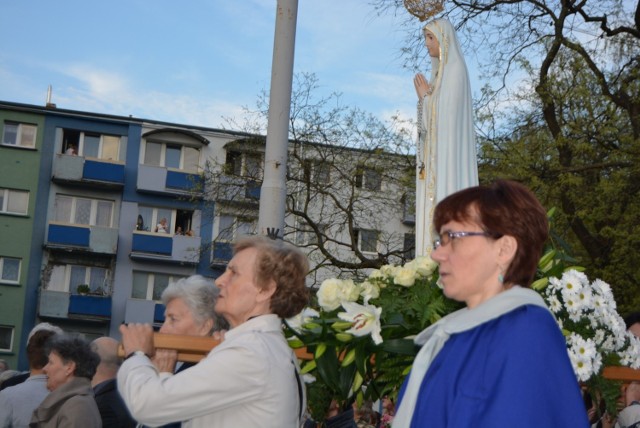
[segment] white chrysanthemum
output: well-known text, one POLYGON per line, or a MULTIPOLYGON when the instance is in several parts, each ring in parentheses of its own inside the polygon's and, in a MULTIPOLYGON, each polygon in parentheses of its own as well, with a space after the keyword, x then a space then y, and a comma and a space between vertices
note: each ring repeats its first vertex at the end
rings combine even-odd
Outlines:
POLYGON ((615 305, 615 302, 611 288, 609 284, 599 279, 597 279, 592 282, 591 286, 595 293, 603 297, 606 301, 615 305))
POLYGON ((552 295, 548 297, 548 302, 549 308, 553 313, 557 313, 561 311, 562 307, 562 305, 556 295, 552 295))
POLYGON ((573 332, 566 341, 570 344, 569 355, 576 375, 580 381, 587 381, 592 375, 598 371, 602 363, 600 354, 598 354, 593 340, 589 339, 585 339, 573 332))
POLYGON ((563 287, 565 288, 578 290, 584 287, 589 287, 589 281, 586 275, 582 272, 573 269, 563 273, 562 277, 563 287))
POLYGON ((563 285, 563 283, 560 279, 555 277, 551 277, 550 279, 549 277, 549 282, 547 288, 548 293, 551 294, 561 289, 563 285))

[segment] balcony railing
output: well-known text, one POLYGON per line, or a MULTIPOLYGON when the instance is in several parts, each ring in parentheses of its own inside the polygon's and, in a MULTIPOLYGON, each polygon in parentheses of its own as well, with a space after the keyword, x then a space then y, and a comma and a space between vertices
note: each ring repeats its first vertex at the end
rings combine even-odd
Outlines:
POLYGON ((192 173, 155 166, 141 164, 138 166, 137 187, 139 191, 154 193, 163 193, 197 195, 201 195, 203 192, 204 179, 202 175, 196 173, 192 173))
POLYGON ((216 267, 221 267, 226 265, 230 261, 233 256, 233 244, 228 242, 215 242, 213 246, 211 266, 216 267))
POLYGON ((53 181, 62 182, 85 183, 93 187, 114 188, 118 189, 123 188, 125 177, 125 165, 121 162, 117 162, 99 159, 89 159, 79 156, 61 154, 57 154, 54 159, 53 172, 53 181))
POLYGON ((200 259, 200 252, 201 238, 181 235, 173 235, 140 231, 134 231, 132 238, 132 247, 131 258, 150 260, 159 260, 179 263, 194 264, 198 264, 200 259))
POLYGON ((50 248, 54 248, 59 247, 63 248, 89 252, 115 255, 117 251, 118 233, 118 229, 98 226, 81 225, 64 223, 50 222, 48 226, 47 240, 46 245, 50 248))
POLYGON ((110 296, 84 295, 71 294, 67 292, 48 290, 41 290, 39 302, 39 315, 43 317, 90 320, 97 321, 107 321, 111 319, 112 300, 110 296))

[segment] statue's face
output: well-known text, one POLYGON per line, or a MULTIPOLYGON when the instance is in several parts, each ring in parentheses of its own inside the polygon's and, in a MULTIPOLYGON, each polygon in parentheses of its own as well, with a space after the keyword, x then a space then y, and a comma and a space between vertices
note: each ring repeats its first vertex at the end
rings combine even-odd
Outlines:
POLYGON ((440 45, 434 33, 426 29, 424 30, 425 40, 425 45, 428 50, 430 57, 439 57, 440 51, 440 45))

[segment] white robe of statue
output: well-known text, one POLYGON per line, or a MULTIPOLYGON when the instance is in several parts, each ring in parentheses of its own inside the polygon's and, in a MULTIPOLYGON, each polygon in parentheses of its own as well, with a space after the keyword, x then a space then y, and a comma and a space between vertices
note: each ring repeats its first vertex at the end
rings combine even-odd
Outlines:
POLYGON ((432 221, 435 205, 445 197, 461 189, 478 185, 476 149, 471 91, 467 68, 452 24, 448 20, 440 19, 429 23, 423 28, 434 34, 440 46, 438 57, 431 56, 432 63, 431 78, 428 85, 422 75, 418 75, 429 89, 430 94, 424 95, 418 103, 418 130, 416 182, 416 256, 429 255, 433 239, 432 221))

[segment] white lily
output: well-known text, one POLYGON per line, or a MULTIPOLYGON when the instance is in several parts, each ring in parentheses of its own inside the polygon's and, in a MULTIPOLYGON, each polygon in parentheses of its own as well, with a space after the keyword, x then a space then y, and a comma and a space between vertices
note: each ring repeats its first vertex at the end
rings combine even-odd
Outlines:
POLYGON ((353 326, 345 332, 358 336, 363 336, 370 335, 376 345, 382 343, 380 317, 382 309, 371 305, 362 305, 352 302, 342 302, 342 307, 347 311, 338 313, 338 317, 342 320, 352 322, 353 326))

